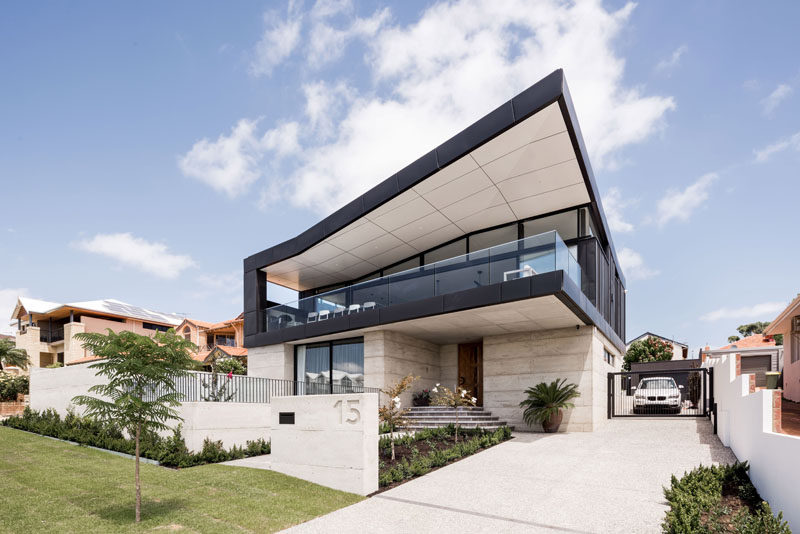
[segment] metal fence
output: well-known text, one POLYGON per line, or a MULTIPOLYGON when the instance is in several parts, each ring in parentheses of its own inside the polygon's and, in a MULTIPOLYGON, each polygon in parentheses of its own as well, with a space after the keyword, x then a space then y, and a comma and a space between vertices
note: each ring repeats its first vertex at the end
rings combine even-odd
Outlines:
MULTIPOLYGON (((275 379, 240 375, 233 375, 229 378, 227 374, 204 372, 194 372, 175 378, 175 391, 183 396, 183 402, 227 402, 250 403, 269 403, 274 396, 364 393, 380 393, 380 389, 362 386, 355 384, 349 385, 309 383, 299 381, 275 379)), ((167 392, 162 388, 152 390, 145 400, 151 400, 167 392)))
POLYGON ((608 417, 659 416, 678 416, 707 417, 713 405, 713 392, 706 367, 688 369, 641 371, 608 373, 608 417))

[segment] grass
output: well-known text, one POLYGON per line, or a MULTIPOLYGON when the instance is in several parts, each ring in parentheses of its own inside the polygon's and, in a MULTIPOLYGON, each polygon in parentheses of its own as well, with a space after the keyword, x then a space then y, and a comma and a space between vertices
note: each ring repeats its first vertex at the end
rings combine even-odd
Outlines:
POLYGON ((181 530, 185 532, 272 532, 297 524, 359 501, 363 497, 334 490, 270 471, 218 465, 209 465, 177 470, 141 463, 142 494, 142 523, 134 524, 134 465, 132 460, 107 453, 64 443, 0 426, 0 532, 135 532, 155 530, 181 530))

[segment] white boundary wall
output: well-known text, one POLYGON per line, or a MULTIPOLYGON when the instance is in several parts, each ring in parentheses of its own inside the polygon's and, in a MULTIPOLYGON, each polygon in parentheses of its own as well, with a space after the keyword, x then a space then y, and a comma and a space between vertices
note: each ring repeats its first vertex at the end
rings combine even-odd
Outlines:
MULTIPOLYGON (((229 448, 235 445, 244 446, 248 440, 270 439, 271 404, 259 403, 208 402, 188 402, 182 404, 178 410, 183 421, 172 421, 167 424, 174 428, 179 423, 183 424, 182 433, 188 449, 192 451, 200 451, 205 438, 222 441, 225 447, 229 448)), ((81 364, 57 369, 31 368, 30 383, 30 405, 32 410, 41 411, 51 408, 57 411, 62 417, 66 415, 68 409, 71 405, 77 414, 82 410, 72 404, 72 398, 78 395, 91 394, 87 391, 91 386, 101 383, 102 379, 97 377, 94 370, 89 368, 89 364, 81 364)), ((171 430, 160 434, 169 435, 171 430)))
POLYGON ((292 476, 329 487, 362 495, 367 495, 378 490, 378 395, 374 393, 321 395, 276 397, 272 399, 272 432, 271 469, 292 476), (294 422, 279 422, 282 414, 292 414, 294 422))
POLYGON ((714 395, 717 405, 718 435, 723 444, 730 447, 740 461, 748 461, 750 465, 750 478, 762 497, 769 502, 773 512, 782 511, 785 519, 793 531, 800 531, 800 495, 797 490, 797 482, 800 478, 800 438, 775 432, 780 426, 780 390, 762 390, 751 393, 751 374, 737 375, 737 355, 727 355, 717 359, 708 360, 707 365, 714 368, 714 395))

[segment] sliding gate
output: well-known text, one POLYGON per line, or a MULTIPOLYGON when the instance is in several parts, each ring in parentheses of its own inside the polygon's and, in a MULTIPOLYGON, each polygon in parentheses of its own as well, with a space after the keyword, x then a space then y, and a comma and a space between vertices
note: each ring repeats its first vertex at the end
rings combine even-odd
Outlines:
POLYGON ((682 369, 608 373, 608 417, 657 417, 661 416, 676 417, 709 417, 713 406, 713 380, 709 377, 709 368, 688 368, 682 369))

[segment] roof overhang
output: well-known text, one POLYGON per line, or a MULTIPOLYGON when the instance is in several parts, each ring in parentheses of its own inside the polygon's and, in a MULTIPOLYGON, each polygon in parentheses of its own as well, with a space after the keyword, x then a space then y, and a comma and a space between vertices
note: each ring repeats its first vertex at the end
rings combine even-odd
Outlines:
POLYGON ((772 335, 780 333, 780 328, 782 323, 797 310, 800 310, 800 293, 792 301, 765 329, 763 333, 766 335, 772 335))
POLYGON ((557 70, 427 154, 296 237, 244 259, 245 272, 264 268, 269 282, 298 290, 315 288, 355 279, 471 232, 572 207, 588 205, 597 224, 597 235, 620 269, 562 69, 557 70))

